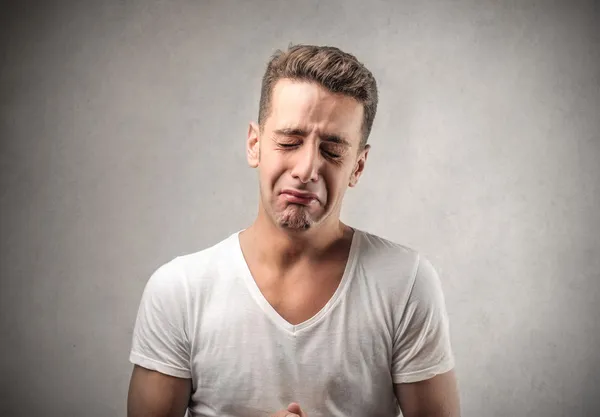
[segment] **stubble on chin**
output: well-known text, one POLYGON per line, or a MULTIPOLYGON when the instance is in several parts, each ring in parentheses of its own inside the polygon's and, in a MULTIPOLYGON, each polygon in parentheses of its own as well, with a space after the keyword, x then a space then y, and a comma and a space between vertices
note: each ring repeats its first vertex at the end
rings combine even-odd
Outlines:
POLYGON ((306 208, 299 206, 288 206, 285 210, 277 215, 277 223, 282 227, 293 230, 305 230, 311 228, 312 222, 307 212, 306 208))

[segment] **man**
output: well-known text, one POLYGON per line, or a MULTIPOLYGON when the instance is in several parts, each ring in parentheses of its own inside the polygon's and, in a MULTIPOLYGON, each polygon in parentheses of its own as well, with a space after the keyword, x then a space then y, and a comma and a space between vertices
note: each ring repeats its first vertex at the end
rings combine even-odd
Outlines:
POLYGON ((377 109, 376 79, 355 57, 336 48, 299 45, 274 54, 263 77, 258 124, 249 124, 246 155, 250 166, 258 169, 260 198, 257 218, 252 225, 205 250, 175 258, 157 269, 146 285, 137 317, 130 359, 134 366, 128 397, 128 417, 181 417, 189 407, 190 416, 248 417, 259 416, 353 416, 357 417, 396 416, 401 411, 405 417, 459 417, 459 400, 445 304, 439 279, 431 264, 414 250, 341 223, 340 208, 347 186, 354 187, 363 173, 370 146, 366 144, 377 109))

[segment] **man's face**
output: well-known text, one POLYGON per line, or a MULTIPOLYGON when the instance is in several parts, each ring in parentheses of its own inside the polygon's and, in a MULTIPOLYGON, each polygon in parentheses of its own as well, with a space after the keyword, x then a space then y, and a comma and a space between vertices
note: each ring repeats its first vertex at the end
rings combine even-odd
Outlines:
POLYGON ((265 120, 262 134, 255 123, 250 124, 247 148, 249 165, 259 169, 261 207, 278 227, 295 230, 306 230, 331 218, 335 222, 339 217, 343 197, 348 186, 355 186, 363 170, 369 147, 359 151, 363 113, 363 104, 350 97, 333 93, 314 83, 282 79, 277 82, 272 92, 270 116, 265 120))

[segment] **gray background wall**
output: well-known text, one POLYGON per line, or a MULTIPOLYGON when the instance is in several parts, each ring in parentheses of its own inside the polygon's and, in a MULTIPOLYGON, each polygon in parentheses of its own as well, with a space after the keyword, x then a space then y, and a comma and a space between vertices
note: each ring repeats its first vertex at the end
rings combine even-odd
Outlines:
POLYGON ((469 1, 408 2, 400 1, 171 1, 64 1, 2 3, 1 19, 0 125, 1 283, 0 416, 125 416, 126 394, 131 368, 127 358, 134 319, 145 282, 159 265, 177 255, 202 249, 248 225, 256 215, 257 195, 256 176, 244 163, 244 142, 248 122, 257 116, 260 79, 270 53, 291 43, 334 44, 356 55, 376 74, 380 89, 380 107, 370 141, 373 147, 361 185, 349 192, 342 217, 349 223, 420 250, 432 260, 442 278, 450 316, 464 416, 600 416, 600 130, 600 10, 597 2, 469 1))

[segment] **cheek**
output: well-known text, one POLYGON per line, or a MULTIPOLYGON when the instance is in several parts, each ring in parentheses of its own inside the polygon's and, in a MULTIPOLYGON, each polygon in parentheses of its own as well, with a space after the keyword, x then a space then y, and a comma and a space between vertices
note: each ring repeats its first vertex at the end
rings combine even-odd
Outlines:
POLYGON ((351 171, 344 169, 343 171, 339 170, 336 172, 330 172, 325 175, 325 185, 328 197, 337 200, 343 197, 348 186, 351 175, 351 171))
POLYGON ((280 180, 285 173, 285 166, 276 160, 268 161, 268 163, 261 163, 259 170, 260 180, 263 187, 267 189, 273 189, 280 180))

